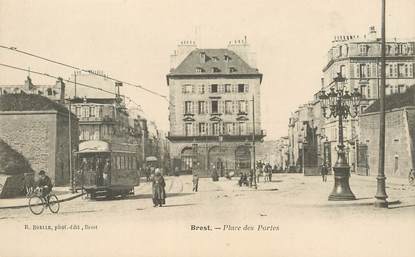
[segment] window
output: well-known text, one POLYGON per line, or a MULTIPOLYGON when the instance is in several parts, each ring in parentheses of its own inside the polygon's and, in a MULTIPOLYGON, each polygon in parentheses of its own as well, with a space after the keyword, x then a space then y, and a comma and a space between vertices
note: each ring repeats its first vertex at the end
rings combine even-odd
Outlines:
POLYGON ((206 114, 206 102, 204 101, 200 101, 199 100, 198 105, 199 114, 206 114))
POLYGON ((193 113, 192 102, 190 101, 185 101, 185 114, 191 114, 193 113))
POLYGON ((211 103, 211 109, 212 113, 218 113, 218 102, 217 100, 213 100, 211 103))
POLYGON ((213 135, 219 135, 219 123, 213 123, 212 126, 212 131, 213 135))
POLYGON ((398 77, 407 77, 407 66, 404 64, 398 64, 398 77), (406 71, 406 75, 405 73, 406 71))
POLYGON ((245 90, 245 85, 243 84, 238 84, 238 93, 243 93, 245 90))
POLYGON ((360 64, 359 69, 359 73, 361 78, 367 78, 368 76, 367 72, 368 70, 368 69, 366 65, 367 64, 360 64))
POLYGON ((89 107, 87 106, 83 106, 82 109, 82 117, 84 118, 89 117, 89 107))
POLYGON ((192 91, 192 85, 188 84, 184 85, 182 87, 182 93, 186 94, 187 93, 191 93, 192 91))
POLYGON ((233 123, 228 122, 226 123, 225 124, 225 134, 230 135, 236 134, 235 133, 235 124, 233 123))
POLYGON ((230 84, 225 84, 224 87, 224 89, 226 93, 230 93, 232 90, 232 85, 230 84))
POLYGON ((216 67, 213 67, 212 70, 213 74, 214 73, 220 72, 220 69, 216 67))
POLYGON ((95 107, 94 106, 90 106, 89 113, 90 111, 90 117, 95 117, 96 116, 95 111, 95 107))
POLYGON ((191 136, 192 134, 192 127, 193 129, 192 123, 185 123, 185 135, 187 136, 191 136))
POLYGON ((204 94, 205 92, 205 85, 199 85, 199 92, 200 94, 204 94))
POLYGON ((239 100, 241 101, 238 101, 238 113, 247 113, 247 101, 243 100, 239 100))
POLYGON ((47 93, 50 97, 53 93, 51 88, 50 88, 47 89, 47 93))
POLYGON ((367 98, 366 85, 361 85, 360 88, 360 92, 362 96, 362 98, 365 98, 363 99, 367 98))
POLYGON ((232 114, 232 109, 233 105, 232 101, 227 100, 226 102, 225 100, 225 113, 228 114, 232 114))
POLYGON ((359 51, 360 55, 362 55, 366 56, 368 53, 368 45, 361 44, 360 46, 359 44, 359 51))
POLYGON ((77 117, 81 117, 81 107, 77 106, 76 109, 76 115, 77 117))
POLYGON ((246 123, 244 122, 240 122, 239 125, 239 133, 240 135, 244 135, 247 134, 246 127, 246 123))
POLYGON ((218 93, 218 85, 216 84, 212 84, 211 87, 211 93, 218 93))
POLYGON ((217 56, 213 56, 212 59, 213 62, 215 62, 219 61, 219 58, 217 56))
POLYGON ((233 73, 237 71, 234 67, 230 67, 229 70, 230 73, 233 73))
POLYGON ((206 135, 206 124, 204 123, 199 123, 199 135, 206 135))
POLYGON ((225 62, 229 62, 231 60, 230 56, 226 55, 224 55, 224 58, 225 62))
POLYGON ((196 73, 204 73, 205 71, 203 68, 199 67, 196 68, 196 73))

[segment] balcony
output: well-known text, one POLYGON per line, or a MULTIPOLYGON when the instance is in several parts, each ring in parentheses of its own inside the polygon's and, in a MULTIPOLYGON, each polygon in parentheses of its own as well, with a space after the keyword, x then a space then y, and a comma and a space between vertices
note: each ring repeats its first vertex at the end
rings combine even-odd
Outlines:
MULTIPOLYGON (((252 141, 253 136, 252 131, 253 130, 251 130, 244 133, 229 133, 231 134, 225 133, 221 134, 217 133, 213 134, 207 134, 209 135, 199 133, 195 135, 172 134, 171 132, 168 132, 167 140, 168 139, 173 142, 178 141, 191 141, 195 140, 200 142, 219 141, 220 136, 224 142, 241 141, 252 141)), ((264 130, 258 130, 257 128, 255 136, 255 141, 261 141, 266 135, 266 131, 264 130)))

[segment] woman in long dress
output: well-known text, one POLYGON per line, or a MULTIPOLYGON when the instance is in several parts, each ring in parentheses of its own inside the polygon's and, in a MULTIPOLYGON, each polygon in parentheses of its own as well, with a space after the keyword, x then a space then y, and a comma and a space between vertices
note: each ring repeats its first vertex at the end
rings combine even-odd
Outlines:
POLYGON ((152 195, 154 207, 160 206, 160 207, 164 204, 165 204, 166 193, 165 192, 165 182, 163 177, 159 169, 156 169, 154 176, 152 179, 152 195))

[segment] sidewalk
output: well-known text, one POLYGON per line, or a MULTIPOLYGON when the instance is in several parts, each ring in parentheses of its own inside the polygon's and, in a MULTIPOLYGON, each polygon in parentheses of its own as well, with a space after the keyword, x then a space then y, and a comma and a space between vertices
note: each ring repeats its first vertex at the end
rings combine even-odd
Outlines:
MULTIPOLYGON (((18 198, 0 199, 0 209, 24 208, 28 207, 28 197, 23 196, 18 198)), ((72 194, 70 191, 69 187, 54 187, 52 192, 58 196, 59 202, 63 202, 72 200, 81 196, 82 196, 82 193, 76 193, 72 194)))

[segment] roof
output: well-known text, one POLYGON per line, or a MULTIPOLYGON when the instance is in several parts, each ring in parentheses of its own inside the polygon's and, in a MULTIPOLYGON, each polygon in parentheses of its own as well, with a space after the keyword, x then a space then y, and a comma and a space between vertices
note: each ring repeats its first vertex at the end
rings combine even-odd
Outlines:
MULTIPOLYGON (((390 110, 404 107, 409 106, 415 106, 415 86, 411 86, 411 87, 407 89, 405 93, 399 93, 386 96, 385 101, 385 110, 390 110)), ((363 112, 368 113, 379 112, 380 108, 379 98, 363 112)))
POLYGON ((209 74, 222 75, 227 75, 231 74, 235 75, 242 74, 252 74, 261 75, 257 69, 251 67, 239 56, 234 52, 228 49, 195 49, 174 69, 172 70, 168 76, 181 75, 205 75, 209 74), (196 68, 200 68, 205 72, 196 72, 196 68), (213 67, 217 69, 217 73, 212 71, 213 67), (229 57, 226 61, 225 56, 229 57), (230 68, 234 69, 231 73, 230 68))
POLYGON ((21 93, 19 94, 6 94, 0 96, 0 111, 36 111, 55 110, 64 113, 69 113, 66 107, 47 98, 43 96, 34 94, 27 94, 21 93))

